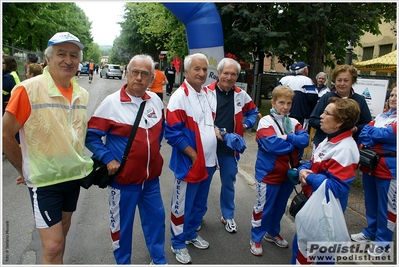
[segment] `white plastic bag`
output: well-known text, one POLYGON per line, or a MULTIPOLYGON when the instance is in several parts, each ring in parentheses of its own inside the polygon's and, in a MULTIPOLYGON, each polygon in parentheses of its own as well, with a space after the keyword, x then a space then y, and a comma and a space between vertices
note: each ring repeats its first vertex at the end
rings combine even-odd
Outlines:
POLYGON ((295 223, 297 235, 297 240, 299 249, 303 256, 308 257, 308 242, 316 242, 322 245, 328 244, 333 246, 333 242, 344 242, 349 245, 351 241, 347 228, 346 223, 339 199, 335 198, 335 197, 329 188, 328 191, 329 197, 329 201, 327 204, 326 191, 326 179, 315 192, 311 196, 304 206, 297 214, 295 218, 295 223))

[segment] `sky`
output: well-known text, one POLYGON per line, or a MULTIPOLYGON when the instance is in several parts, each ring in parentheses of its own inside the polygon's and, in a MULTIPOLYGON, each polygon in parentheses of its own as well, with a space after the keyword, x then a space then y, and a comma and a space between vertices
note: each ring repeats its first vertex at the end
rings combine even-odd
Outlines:
POLYGON ((120 35, 121 28, 118 22, 121 22, 123 19, 124 9, 123 7, 126 2, 122 1, 76 1, 77 6, 81 8, 85 13, 88 18, 92 23, 91 32, 95 43, 101 46, 106 45, 112 46, 114 39, 120 35))

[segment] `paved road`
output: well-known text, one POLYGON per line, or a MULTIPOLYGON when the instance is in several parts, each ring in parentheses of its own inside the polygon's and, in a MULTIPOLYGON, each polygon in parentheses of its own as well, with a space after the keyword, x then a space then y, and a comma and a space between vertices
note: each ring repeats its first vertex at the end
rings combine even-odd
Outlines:
MULTIPOLYGON (((209 197, 208 211, 205 217, 199 234, 210 243, 210 248, 206 250, 200 250, 188 245, 193 264, 254 265, 289 264, 291 259, 291 249, 282 249, 270 243, 263 242, 264 255, 260 257, 253 256, 249 250, 251 212, 257 196, 253 185, 254 167, 257 149, 254 132, 246 131, 245 136, 247 143, 247 148, 239 164, 239 172, 236 185, 236 214, 235 219, 238 225, 238 231, 235 235, 226 232, 223 225, 220 221, 219 199, 220 179, 218 172, 214 174, 209 197)), ((72 225, 67 240, 67 246, 64 258, 65 264, 78 265, 84 264, 105 265, 111 265, 116 264, 113 257, 108 225, 108 212, 107 191, 93 186, 88 190, 82 189, 77 210, 73 216, 72 225)), ((15 186, 16 172, 8 161, 3 157, 3 198, 2 263, 24 265, 39 264, 41 260, 41 250, 40 239, 33 223, 32 211, 26 186, 15 186)), ((164 139, 161 152, 165 159, 161 181, 162 196, 167 214, 166 227, 167 225, 165 251, 170 265, 178 264, 170 250, 170 240, 169 221, 171 188, 173 183, 173 174, 168 167, 171 149, 164 139)), ((90 116, 104 97, 120 88, 126 80, 100 79, 99 75, 95 75, 93 83, 89 85, 87 76, 82 76, 79 80, 79 84, 90 91, 90 101, 88 111, 90 116)), ((365 223, 361 204, 363 200, 360 189, 352 194, 349 206, 346 212, 346 218, 350 234, 361 230, 365 223)), ((151 259, 146 249, 137 211, 133 234, 133 249, 132 264, 148 264, 151 259)), ((284 215, 281 224, 282 228, 281 235, 289 241, 290 247, 295 228, 294 222, 289 215, 284 215)), ((165 96, 164 103, 170 98, 165 96)))

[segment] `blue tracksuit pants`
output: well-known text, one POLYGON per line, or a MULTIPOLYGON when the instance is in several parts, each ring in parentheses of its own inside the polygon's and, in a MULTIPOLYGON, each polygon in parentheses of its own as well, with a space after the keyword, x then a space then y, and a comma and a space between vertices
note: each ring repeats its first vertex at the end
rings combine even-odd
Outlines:
POLYGON ((293 183, 286 181, 280 184, 267 184, 256 180, 257 200, 255 206, 254 206, 251 223, 252 224, 251 231, 251 239, 256 242, 261 242, 263 236, 267 233, 272 236, 277 236, 280 232, 280 222, 286 209, 288 199, 293 189, 293 183))
POLYGON ((235 187, 236 177, 238 170, 237 162, 234 156, 218 156, 218 159, 221 183, 220 200, 220 206, 223 218, 226 219, 234 219, 235 203, 235 187))
POLYGON ((198 183, 190 183, 176 179, 174 182, 174 189, 172 194, 171 209, 171 232, 172 234, 171 239, 172 247, 176 249, 186 248, 185 241, 195 238, 199 235, 195 231, 201 223, 202 219, 206 212, 207 206, 207 200, 213 175, 216 169, 215 167, 207 167, 208 178, 198 183))
POLYGON ((363 181, 366 215, 368 226, 362 230, 363 234, 369 237, 373 240, 375 240, 377 245, 384 247, 389 244, 386 242, 392 242, 396 223, 396 217, 397 213, 396 209, 397 185, 395 179, 385 179, 370 175, 364 172, 362 181, 363 181))
POLYGON ((153 180, 140 185, 128 185, 126 191, 109 186, 110 225, 111 235, 114 255, 117 264, 131 264, 133 225, 136 208, 138 206, 144 238, 151 257, 155 264, 167 264, 166 254, 164 250, 165 244, 165 211, 161 196, 159 178, 153 180))

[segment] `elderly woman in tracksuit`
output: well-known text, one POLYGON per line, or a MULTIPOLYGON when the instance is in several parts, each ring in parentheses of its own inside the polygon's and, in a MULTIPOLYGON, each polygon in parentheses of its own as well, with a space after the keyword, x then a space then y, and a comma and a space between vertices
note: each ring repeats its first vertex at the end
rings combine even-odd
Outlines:
POLYGON ((389 101, 389 105, 390 109, 379 115, 371 122, 363 128, 359 136, 359 142, 361 146, 367 147, 372 149, 383 156, 381 157, 378 166, 372 170, 360 165, 360 169, 363 173, 363 184, 365 200, 367 226, 360 233, 351 235, 352 240, 358 242, 366 242, 375 241, 377 246, 383 248, 377 255, 375 250, 368 253, 372 256, 380 256, 379 254, 388 251, 393 238, 393 234, 395 230, 397 213, 396 208, 397 182, 397 171, 396 167, 397 161, 396 153, 397 143, 397 91, 396 84, 390 94, 389 101))
POLYGON ((299 163, 298 154, 309 144, 309 134, 305 131, 297 120, 289 117, 289 113, 295 93, 293 90, 286 86, 278 86, 273 91, 272 105, 271 114, 263 117, 259 122, 256 136, 256 140, 258 144, 258 151, 255 169, 257 199, 253 209, 250 248, 251 253, 256 256, 261 256, 263 252, 261 244, 262 239, 273 243, 282 248, 288 248, 288 243, 280 234, 280 221, 285 211, 287 202, 289 197, 292 192, 294 185, 288 180, 286 175, 289 168, 299 163), (291 165, 290 153, 293 161, 291 165))

